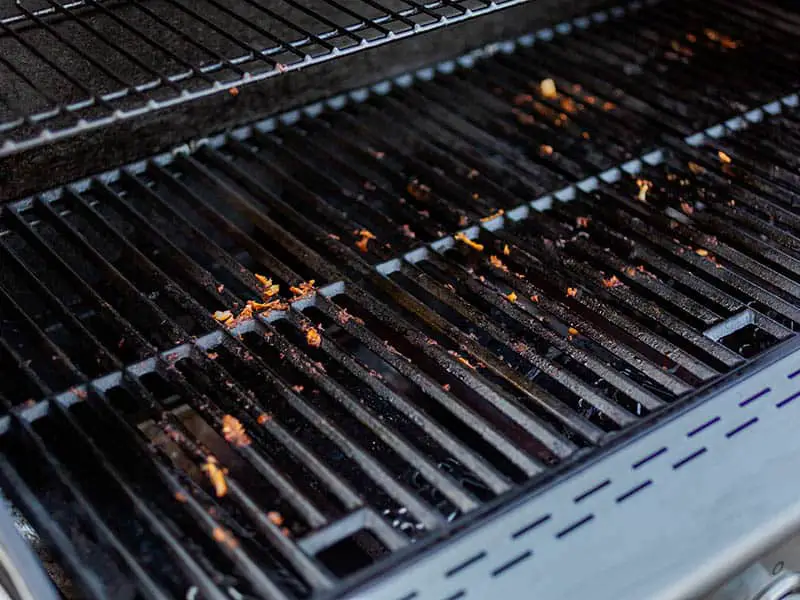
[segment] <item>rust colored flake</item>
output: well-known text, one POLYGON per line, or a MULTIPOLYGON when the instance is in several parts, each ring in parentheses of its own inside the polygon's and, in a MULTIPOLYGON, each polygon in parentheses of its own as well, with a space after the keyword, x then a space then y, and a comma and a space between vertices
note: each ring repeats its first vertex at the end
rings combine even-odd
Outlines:
POLYGON ((603 286, 607 288, 613 288, 624 284, 614 275, 612 276, 608 278, 604 278, 602 281, 603 286))
POLYGON ((483 244, 478 243, 468 238, 464 233, 458 233, 454 236, 453 236, 456 241, 459 241, 474 249, 478 251, 483 251, 484 247, 483 244))
POLYGON ((369 231, 370 230, 362 229, 355 233, 360 236, 359 240, 355 242, 356 247, 358 247, 361 252, 366 253, 368 250, 368 244, 370 240, 376 239, 376 236, 369 231))
POLYGON ((646 202, 647 193, 652 188, 652 182, 642 179, 637 179, 636 183, 639 189, 637 196, 638 201, 646 202))
POLYGON ((257 418, 257 422, 259 425, 263 425, 270 421, 272 417, 269 415, 265 413, 261 413, 257 418))
POLYGON ((284 517, 277 511, 269 511, 267 514, 267 519, 275 525, 279 527, 284 524, 284 517))
POLYGON ((531 302, 538 303, 540 299, 538 294, 535 294, 530 296, 531 302))
POLYGON ((229 309, 224 311, 217 311, 212 314, 213 318, 219 322, 224 324, 229 322, 234 318, 232 313, 229 309))
POLYGON ((500 209, 495 212, 485 217, 481 218, 481 222, 488 222, 493 220, 504 215, 505 213, 504 209, 500 209))
POLYGON ((533 103, 533 97, 529 94, 520 93, 516 95, 513 100, 512 103, 518 106, 529 103, 533 103))
POLYGON ((731 164, 732 160, 726 153, 721 150, 719 150, 717 154, 720 161, 724 164, 731 164))
POLYGON ((215 491, 216 497, 224 497, 227 493, 228 489, 223 470, 219 467, 215 458, 211 456, 209 456, 204 464, 203 463, 202 469, 208 477, 215 491))
POLYGON ((312 279, 306 282, 302 282, 296 286, 290 286, 289 290, 293 294, 294 298, 291 300, 295 301, 306 297, 310 295, 316 291, 315 284, 315 280, 312 279))
POLYGON ((545 156, 549 156, 553 154, 553 150, 552 146, 546 144, 542 144, 539 149, 541 155, 545 156))
POLYGON ((186 503, 188 499, 186 495, 180 491, 176 491, 174 494, 175 501, 176 500, 181 503, 186 503))
POLYGON ((579 228, 587 228, 591 220, 590 217, 582 216, 578 216, 576 219, 576 226, 579 228))
POLYGON ((566 291, 567 296, 570 297, 577 297, 578 292, 578 288, 574 287, 568 287, 566 291))
POLYGON ((504 272, 508 272, 508 267, 495 255, 491 255, 489 259, 490 264, 494 267, 503 270, 504 272))
POLYGON ((459 356, 457 356, 457 360, 472 370, 476 370, 476 367, 469 362, 466 358, 459 356))
POLYGON ((705 168, 698 164, 690 161, 688 164, 688 167, 691 172, 696 175, 699 175, 705 172, 705 168))
POLYGON ((410 239, 414 239, 416 238, 416 234, 411 228, 408 224, 404 224, 401 229, 402 232, 404 236, 410 239))
POLYGON ((448 383, 442 385, 442 388, 445 392, 449 392, 451 388, 450 384, 446 384, 448 383))
POLYGON ((233 87, 229 89, 229 94, 234 97, 238 96, 239 95, 239 91, 238 87, 233 87))
POLYGON ((304 390, 304 386, 299 384, 295 384, 297 385, 293 385, 291 389, 296 393, 302 393, 304 390))
POLYGON ((408 183, 406 189, 409 194, 416 199, 422 201, 427 200, 431 192, 431 188, 427 185, 419 182, 416 178, 408 183))
POLYGON ((227 545, 229 549, 234 549, 238 547, 238 542, 231 532, 221 527, 215 527, 212 532, 212 536, 214 540, 221 544, 227 545))
POLYGON ((249 437, 240 421, 231 415, 225 414, 222 420, 222 429, 225 440, 237 447, 245 447, 251 444, 251 438, 249 437))
POLYGON ((319 348, 322 342, 322 339, 318 331, 314 328, 309 328, 306 332, 306 340, 309 346, 315 348, 319 348))
POLYGON ((205 355, 211 360, 216 360, 218 357, 218 353, 214 352, 209 352, 205 355))

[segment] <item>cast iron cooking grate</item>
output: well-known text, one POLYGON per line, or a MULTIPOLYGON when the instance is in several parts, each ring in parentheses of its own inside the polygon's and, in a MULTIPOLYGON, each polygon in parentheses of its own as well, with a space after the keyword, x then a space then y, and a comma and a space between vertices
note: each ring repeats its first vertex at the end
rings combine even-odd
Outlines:
POLYGON ((462 524, 481 507, 501 502, 532 479, 543 484, 564 468, 735 370, 793 335, 800 321, 800 258, 797 162, 800 128, 796 96, 733 120, 739 130, 730 138, 684 136, 776 98, 796 85, 791 56, 777 50, 796 47, 796 16, 770 27, 776 8, 669 2, 510 54, 503 54, 428 81, 267 132, 246 129, 219 142, 4 206, 0 216, 0 481, 4 492, 49 544, 84 597, 304 598, 337 593, 364 574, 433 540, 451 522, 462 524), (771 70, 742 70, 711 95, 716 62, 768 63, 771 70), (614 61, 640 56, 640 71, 614 79, 614 61), (555 98, 538 86, 546 75, 556 80, 555 98), (690 57, 672 47, 679 36, 694 48, 690 57), (708 87, 690 95, 692 80, 708 87))
POLYGON ((421 2, 410 0, 287 0, 277 3, 260 0, 204 0, 192 3, 185 0, 103 1, 16 0, 12 8, 0 9, 0 76, 4 84, 0 94, 0 156, 65 136, 224 91, 237 95, 239 86, 408 36, 415 35, 518 4, 523 0, 441 0, 421 2))

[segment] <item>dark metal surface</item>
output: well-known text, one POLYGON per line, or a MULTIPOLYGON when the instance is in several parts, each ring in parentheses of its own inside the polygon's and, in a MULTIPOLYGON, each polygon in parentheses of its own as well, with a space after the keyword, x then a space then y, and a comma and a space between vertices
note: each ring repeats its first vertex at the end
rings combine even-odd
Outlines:
MULTIPOLYGON (((536 0, 448 25, 448 36, 433 30, 396 40, 391 43, 369 47, 369 51, 337 55, 335 62, 324 61, 289 70, 279 75, 237 86, 240 94, 216 93, 155 111, 150 111, 100 127, 84 127, 58 139, 49 139, 26 150, 8 154, 0 151, 0 200, 15 198, 73 180, 79 177, 108 170, 110 165, 120 165, 173 147, 184 142, 218 132, 347 90, 374 83, 378 79, 391 77, 461 54, 488 43, 517 36, 577 14, 584 14, 599 4, 599 0, 536 0)), ((75 32, 79 48, 90 33, 78 28, 75 32)), ((101 85, 90 77, 93 71, 89 69, 87 86, 101 85)))
POLYGON ((0 216, 0 485, 45 540, 84 597, 326 597, 389 563, 530 485, 540 484, 731 374, 791 337, 800 322, 797 153, 800 119, 794 109, 706 146, 690 146, 682 137, 796 89, 796 21, 774 26, 773 7, 748 13, 755 0, 733 8, 723 3, 666 2, 555 36, 435 78, 270 131, 247 129, 190 153, 154 160, 4 206, 0 216), (247 300, 281 302, 229 327, 214 319, 214 311, 242 312, 247 300), (651 167, 629 160, 655 148, 664 165, 651 167), (550 76, 557 86, 555 98, 542 93, 539 83, 550 76), (273 296, 256 273, 281 286, 273 296))
POLYGON ((4 83, 0 104, 0 155, 13 153, 65 136, 221 92, 237 95, 239 86, 374 46, 495 11, 522 0, 439 0, 432 2, 358 0, 342 3, 332 0, 286 1, 276 5, 255 0, 240 2, 207 0, 199 4, 172 0, 153 0, 146 2, 70 2, 71 9, 54 0, 50 1, 51 14, 29 9, 26 1, 15 4, 15 14, 0 21, 0 66, 4 83))

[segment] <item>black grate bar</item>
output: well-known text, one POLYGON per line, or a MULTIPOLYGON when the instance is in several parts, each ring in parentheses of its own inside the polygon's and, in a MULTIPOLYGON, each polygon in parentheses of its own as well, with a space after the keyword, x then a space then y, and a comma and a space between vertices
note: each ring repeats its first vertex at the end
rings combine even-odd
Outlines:
MULTIPOLYGON (((486 423, 477 413, 448 393, 423 373, 393 351, 365 326, 343 315, 335 305, 322 294, 315 297, 315 306, 324 312, 327 316, 336 321, 352 335, 361 341, 364 345, 424 391, 426 395, 442 405, 465 425, 471 428, 527 474, 531 476, 541 471, 541 466, 532 460, 486 423)), ((506 485, 502 483, 494 489, 499 494, 506 485)))
MULTIPOLYGON (((442 286, 436 284, 419 270, 413 270, 409 275, 421 288, 452 308, 471 322, 481 327, 508 348, 510 348, 530 363, 605 414, 616 423, 621 426, 631 422, 631 416, 617 406, 608 402, 578 379, 565 373, 553 363, 532 350, 522 340, 516 341, 511 338, 490 320, 457 295, 451 293, 442 286)), ((515 321, 560 350, 571 354, 578 351, 569 348, 563 339, 559 339, 556 335, 540 325, 536 319, 526 316, 499 293, 491 293, 468 279, 464 284, 467 290, 499 311, 511 316, 515 321)), ((649 394, 642 389, 642 403, 648 403, 649 394)), ((442 266, 441 262, 431 258, 433 265, 442 266)), ((652 398, 653 407, 661 403, 657 400, 652 398)), ((596 368, 599 364, 595 363, 587 366, 596 368)))
MULTIPOLYGON (((463 444, 454 439, 433 421, 428 418, 412 404, 393 392, 377 378, 339 347, 325 339, 320 346, 322 350, 351 373, 360 379, 363 384, 369 387, 382 398, 415 423, 439 445, 450 453, 458 456, 461 463, 478 477, 497 494, 505 492, 509 489, 508 483, 486 464, 482 459, 463 444)), ((289 311, 290 319, 294 325, 304 331, 313 326, 313 322, 294 311, 289 311)), ((369 429, 378 430, 379 422, 377 416, 358 410, 369 429)), ((472 502, 468 497, 459 494, 453 501, 463 510, 473 509, 472 502)), ((385 441, 398 451, 405 445, 387 429, 385 441)), ((419 471, 434 476, 435 472, 427 468, 419 471)), ((438 483, 434 482, 445 494, 449 493, 440 487, 438 483)), ((450 494, 454 493, 455 488, 451 488, 450 494)))

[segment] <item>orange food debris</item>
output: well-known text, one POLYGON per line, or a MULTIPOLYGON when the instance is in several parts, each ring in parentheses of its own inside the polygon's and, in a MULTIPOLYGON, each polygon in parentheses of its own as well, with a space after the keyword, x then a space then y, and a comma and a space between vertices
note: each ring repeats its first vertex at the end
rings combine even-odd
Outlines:
POLYGON ((582 137, 583 138, 587 140, 590 139, 590 133, 587 131, 583 131, 581 135, 582 137))
POLYGON ((507 256, 510 255, 511 252, 509 247, 508 244, 504 244, 503 250, 503 254, 507 256))
POLYGON ((568 287, 566 292, 568 297, 576 297, 578 292, 578 289, 574 287, 568 287))
POLYGON ((726 153, 720 150, 717 154, 720 160, 723 164, 729 164, 733 161, 732 160, 726 153))
POLYGON ((210 360, 216 360, 218 357, 218 353, 214 352, 209 352, 208 351, 207 356, 210 360))
POLYGON ((360 236, 360 238, 355 244, 361 252, 366 253, 368 250, 368 242, 377 238, 369 230, 363 229, 356 232, 356 234, 360 236))
POLYGON ((577 329, 573 327, 569 327, 568 330, 568 334, 571 336, 575 336, 579 335, 579 331, 577 329))
POLYGON ((606 111, 610 111, 615 109, 616 105, 613 103, 609 101, 605 101, 602 106, 602 109, 606 111))
POLYGON ((495 255, 491 255, 489 258, 489 261, 492 266, 499 269, 506 270, 507 272, 507 268, 501 260, 495 255))
POLYGON ((226 495, 228 490, 227 483, 225 479, 223 470, 218 466, 215 457, 209 457, 203 465, 202 469, 207 475, 214 488, 217 497, 222 497, 226 495))
POLYGON ((294 296, 293 300, 296 300, 307 297, 315 291, 315 280, 312 279, 306 282, 302 282, 296 286, 290 286, 289 290, 294 296))
POLYGON ((263 286, 262 295, 265 300, 272 297, 279 293, 280 287, 279 285, 273 283, 272 279, 262 275, 255 273, 254 276, 259 283, 263 286))
POLYGON ((532 302, 538 303, 539 301, 539 295, 537 294, 535 294, 530 297, 530 298, 532 302))
POLYGON ((244 447, 251 444, 251 439, 247 434, 243 426, 239 420, 231 415, 226 414, 223 416, 222 423, 223 427, 222 429, 225 440, 238 447, 244 447))
POLYGON ((265 413, 261 413, 257 418, 257 422, 259 425, 263 425, 267 423, 267 422, 271 420, 271 416, 265 413))
POLYGON ((576 219, 576 226, 579 228, 587 228, 589 224, 591 219, 589 217, 583 216, 578 216, 576 219))
POLYGON ((560 106, 565 112, 572 113, 577 112, 577 105, 573 99, 569 97, 562 97, 560 100, 560 106))
POLYGON ((456 241, 459 241, 474 249, 478 251, 483 251, 484 247, 483 244, 478 243, 472 240, 462 233, 458 233, 454 236, 453 236, 456 241))
POLYGON ((231 96, 235 97, 239 95, 239 91, 238 87, 233 87, 229 89, 229 92, 231 96))
POLYGON ((637 196, 638 201, 646 202, 646 197, 648 192, 652 186, 652 182, 642 179, 637 179, 636 183, 639 189, 637 196))
POLYGON ((284 521, 283 516, 279 512, 275 511, 269 511, 267 514, 267 519, 275 525, 279 527, 283 525, 284 521))
POLYGON ((463 357, 459 356, 457 356, 457 360, 469 368, 476 371, 476 367, 469 362, 468 360, 463 357))
POLYGON ((690 161, 688 164, 688 167, 693 174, 697 175, 701 174, 705 172, 705 168, 698 164, 690 161))
POLYGON ((431 188, 415 179, 408 183, 407 188, 407 192, 413 197, 418 200, 424 201, 430 196, 431 188))
POLYGON ((602 281, 603 286, 607 288, 613 288, 623 284, 615 275, 608 278, 604 278, 602 281))
POLYGON ((708 250, 701 248, 699 248, 695 250, 696 254, 702 257, 707 257, 709 254, 708 250))
POLYGON ((226 544, 229 548, 233 549, 239 546, 237 541, 231 532, 221 527, 215 527, 212 532, 212 536, 215 541, 222 544, 226 544))
POLYGON ((219 322, 226 323, 232 319, 233 319, 233 314, 229 309, 224 311, 217 311, 213 313, 213 318, 219 322))
POLYGON ((540 153, 545 156, 549 156, 553 154, 553 149, 551 145, 542 144, 540 147, 540 153))
POLYGON ((546 98, 553 99, 558 96, 556 85, 553 79, 548 78, 541 81, 540 86, 540 92, 542 96, 546 98))
POLYGON ((306 340, 308 345, 314 348, 319 348, 321 344, 322 339, 318 331, 314 328, 309 328, 306 333, 306 340))
POLYGON ((508 301, 514 304, 517 300, 517 294, 513 291, 512 291, 506 295, 505 296, 508 301))
POLYGON ((187 502, 187 496, 181 492, 179 491, 178 491, 174 493, 174 498, 179 502, 183 503, 187 502))
POLYGON ((505 211, 503 209, 499 209, 499 210, 485 217, 481 218, 481 222, 487 222, 504 215, 505 211))

